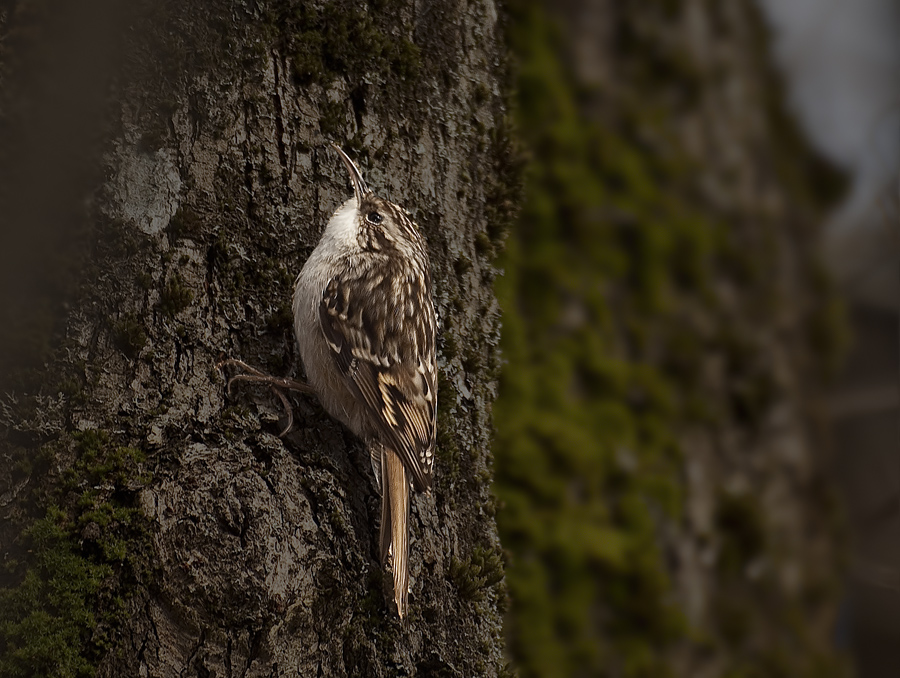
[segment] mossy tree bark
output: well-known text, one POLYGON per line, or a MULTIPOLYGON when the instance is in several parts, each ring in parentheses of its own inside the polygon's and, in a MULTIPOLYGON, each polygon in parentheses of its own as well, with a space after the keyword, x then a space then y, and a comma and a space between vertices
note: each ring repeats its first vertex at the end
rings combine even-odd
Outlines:
POLYGON ((521 216, 508 241, 498 293, 505 310, 503 340, 505 361, 496 415, 496 491, 505 508, 497 514, 504 546, 510 554, 507 578, 511 594, 510 650, 524 676, 846 676, 846 666, 832 645, 840 563, 839 514, 826 477, 827 437, 816 394, 841 350, 842 309, 817 258, 819 212, 841 180, 811 153, 787 115, 767 59, 764 28, 754 2, 599 0, 591 2, 512 1, 511 46, 519 56, 517 130, 535 158, 529 165, 521 216))
POLYGON ((496 391, 498 311, 492 291, 493 261, 510 206, 498 171, 506 162, 502 22, 493 3, 303 2, 149 3, 127 15, 101 0, 74 12, 23 0, 0 18, 3 33, 4 125, 4 157, 5 174, 18 188, 3 195, 17 237, 9 252, 41 251, 7 286, 3 312, 21 329, 6 332, 0 498, 3 560, 0 665, 6 675, 201 675, 494 675, 503 671, 501 630, 502 576, 490 486, 490 406, 496 391), (270 392, 239 387, 228 397, 217 361, 236 356, 277 375, 303 376, 294 345, 290 304, 293 281, 332 212, 349 194, 347 177, 328 140, 336 141, 358 160, 371 187, 410 210, 429 241, 440 325, 439 445, 434 496, 414 498, 411 545, 411 618, 404 628, 390 617, 377 554, 378 496, 363 445, 310 398, 294 396, 294 429, 279 440, 281 407, 270 392), (56 131, 73 108, 89 122, 64 134, 73 159, 56 182, 68 193, 48 195, 37 170, 24 175, 12 166, 41 147, 52 166, 60 155, 34 141, 42 135, 29 109, 45 111, 43 125, 56 131), (98 60, 69 75, 93 83, 60 92, 55 86, 74 49, 100 44, 98 60), (23 326, 42 343, 23 340, 23 326), (38 640, 32 629, 51 629, 38 640))

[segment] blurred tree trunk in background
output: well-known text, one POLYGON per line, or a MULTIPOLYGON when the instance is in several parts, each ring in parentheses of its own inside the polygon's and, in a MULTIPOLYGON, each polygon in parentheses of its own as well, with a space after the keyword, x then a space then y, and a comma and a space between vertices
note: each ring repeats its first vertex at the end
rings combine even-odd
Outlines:
POLYGON ((492 293, 493 261, 512 206, 498 171, 510 163, 505 129, 503 29, 494 2, 232 2, 144 2, 128 11, 108 0, 78 3, 20 0, 0 12, 3 262, 0 432, 0 676, 80 675, 243 675, 496 675, 503 672, 501 623, 502 569, 489 486, 490 405, 496 389, 499 312, 492 293), (433 498, 416 497, 412 516, 411 617, 407 629, 390 619, 377 556, 378 497, 363 446, 309 398, 296 397, 293 431, 279 440, 281 406, 270 392, 241 387, 228 399, 216 363, 223 356, 239 357, 276 374, 298 374, 290 308, 293 281, 334 209, 350 195, 347 176, 327 142, 333 139, 357 159, 373 189, 411 210, 429 243, 442 333, 438 460, 433 498))
POLYGON ((811 154, 785 113, 779 84, 768 64, 765 28, 750 0, 645 2, 639 0, 548 3, 512 2, 511 43, 518 57, 516 125, 530 151, 522 218, 509 240, 498 292, 505 314, 502 346, 507 363, 495 412, 498 521, 510 561, 506 574, 512 599, 508 633, 514 658, 524 676, 843 676, 844 662, 832 646, 839 577, 839 515, 821 471, 829 448, 815 396, 841 353, 843 317, 818 258, 818 224, 823 207, 838 196, 843 180, 811 154))

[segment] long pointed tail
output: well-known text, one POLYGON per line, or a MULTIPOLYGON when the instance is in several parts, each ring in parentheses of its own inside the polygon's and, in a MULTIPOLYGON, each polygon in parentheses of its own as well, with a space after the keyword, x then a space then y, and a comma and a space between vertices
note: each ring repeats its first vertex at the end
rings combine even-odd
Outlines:
POLYGON ((386 566, 390 566, 393 576, 393 585, 394 599, 400 619, 405 617, 407 609, 408 581, 408 525, 410 506, 410 486, 406 471, 398 455, 386 448, 382 448, 381 457, 382 493, 382 510, 380 532, 380 547, 382 563, 386 566))

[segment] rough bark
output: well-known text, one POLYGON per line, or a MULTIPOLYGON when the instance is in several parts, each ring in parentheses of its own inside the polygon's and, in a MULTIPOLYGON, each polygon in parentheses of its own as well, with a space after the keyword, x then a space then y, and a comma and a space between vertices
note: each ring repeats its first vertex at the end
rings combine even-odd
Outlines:
MULTIPOLYGON (((89 255, 67 290, 65 306, 55 300, 44 369, 10 379, 4 419, 3 550, 7 562, 42 543, 28 525, 51 525, 63 550, 88 563, 87 607, 97 610, 98 625, 80 635, 81 656, 104 676, 413 675, 495 675, 503 670, 501 630, 502 570, 490 491, 490 405, 496 390, 498 311, 491 288, 495 250, 507 208, 497 170, 506 160, 502 27, 493 1, 433 3, 170 3, 160 9, 149 3, 114 27, 128 26, 115 54, 122 66, 114 75, 99 166, 103 178, 75 214, 89 255), (326 143, 332 139, 356 157, 373 189, 409 209, 425 234, 433 267, 440 329, 439 447, 433 498, 414 497, 412 513, 410 622, 404 627, 392 619, 385 601, 377 550, 378 496, 362 442, 326 415, 314 398, 294 396, 294 429, 280 440, 280 402, 268 391, 236 386, 229 398, 216 363, 223 356, 238 357, 273 373, 301 377, 289 316, 292 283, 331 213, 349 194, 345 171, 326 143)), ((25 1, 4 17, 4 32, 15 35, 47 17, 29 18, 25 1)), ((3 583, 12 591, 34 567, 34 556, 11 564, 3 583)), ((6 59, 7 79, 16 77, 16 64, 6 59)))

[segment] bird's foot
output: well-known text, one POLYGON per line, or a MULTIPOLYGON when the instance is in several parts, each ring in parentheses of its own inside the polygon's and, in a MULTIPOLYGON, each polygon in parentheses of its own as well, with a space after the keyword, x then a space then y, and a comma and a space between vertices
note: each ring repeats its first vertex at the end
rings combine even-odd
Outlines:
POLYGON ((306 383, 291 379, 269 375, 237 359, 224 359, 217 364, 217 369, 222 369, 226 366, 234 367, 244 371, 231 377, 226 381, 226 391, 230 396, 232 383, 239 381, 268 385, 281 401, 288 418, 287 424, 278 437, 286 435, 293 426, 293 414, 291 405, 282 389, 292 390, 304 393, 314 393, 314 389, 306 383))

